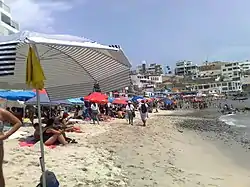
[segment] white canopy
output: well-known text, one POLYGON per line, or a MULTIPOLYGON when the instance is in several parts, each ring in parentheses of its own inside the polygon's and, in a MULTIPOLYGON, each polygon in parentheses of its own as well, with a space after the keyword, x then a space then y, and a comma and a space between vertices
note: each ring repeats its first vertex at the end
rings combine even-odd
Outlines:
POLYGON ((107 92, 125 87, 130 84, 129 74, 131 66, 127 58, 120 47, 108 46, 102 45, 85 38, 67 35, 52 35, 25 31, 13 35, 0 37, 0 89, 26 89, 25 79, 26 69, 26 57, 29 44, 35 44, 46 78, 45 87, 51 100, 55 100, 80 97, 87 95, 92 91, 94 83, 98 82, 102 91, 107 92))

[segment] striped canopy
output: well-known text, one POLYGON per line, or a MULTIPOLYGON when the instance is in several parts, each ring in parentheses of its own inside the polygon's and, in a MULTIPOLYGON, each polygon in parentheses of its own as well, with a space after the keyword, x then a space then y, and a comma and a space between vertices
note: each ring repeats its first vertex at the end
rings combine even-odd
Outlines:
POLYGON ((93 85, 98 82, 102 91, 107 92, 119 89, 127 86, 130 84, 129 77, 129 71, 131 66, 127 58, 119 46, 105 46, 84 38, 66 35, 49 35, 25 31, 13 35, 0 37, 0 89, 27 89, 25 82, 26 60, 29 44, 35 44, 46 78, 45 85, 46 90, 51 100, 55 100, 81 97, 92 92, 93 85))

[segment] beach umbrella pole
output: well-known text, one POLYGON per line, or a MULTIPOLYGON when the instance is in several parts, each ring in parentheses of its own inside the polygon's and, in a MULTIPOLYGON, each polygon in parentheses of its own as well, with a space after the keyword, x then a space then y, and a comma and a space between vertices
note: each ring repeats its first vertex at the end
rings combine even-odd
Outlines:
POLYGON ((39 127, 40 137, 40 148, 41 152, 40 163, 42 171, 42 181, 43 187, 46 187, 46 183, 45 168, 45 156, 44 156, 45 154, 43 140, 43 129, 41 119, 41 111, 40 98, 40 94, 38 89, 36 89, 37 102, 38 118, 39 127))

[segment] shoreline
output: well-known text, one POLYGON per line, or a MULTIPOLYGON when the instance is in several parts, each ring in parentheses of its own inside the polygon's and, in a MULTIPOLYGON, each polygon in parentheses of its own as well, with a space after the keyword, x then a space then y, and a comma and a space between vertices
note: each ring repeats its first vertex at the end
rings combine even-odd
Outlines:
MULTIPOLYGON (((69 137, 76 139, 80 143, 63 147, 59 146, 54 149, 46 149, 45 159, 47 168, 55 173, 62 187, 70 186, 74 187, 89 186, 112 187, 110 186, 125 187, 138 187, 142 186, 173 187, 186 186, 184 187, 223 186, 232 187, 239 186, 246 187, 250 185, 250 180, 249 169, 242 167, 236 163, 228 156, 224 154, 208 139, 203 137, 195 131, 186 129, 179 126, 185 119, 176 117, 171 117, 171 115, 177 115, 178 111, 160 111, 159 113, 149 114, 148 126, 144 127, 140 125, 138 112, 133 126, 128 125, 125 120, 116 119, 108 123, 101 123, 101 126, 88 124, 81 125, 81 129, 85 132, 83 134, 73 133, 69 133, 69 137)), ((5 146, 6 152, 4 166, 4 172, 6 179, 7 186, 12 187, 20 187, 33 186, 38 183, 41 173, 39 162, 39 144, 34 147, 19 147, 16 139, 6 141, 5 146)), ((22 130, 27 129, 25 126, 22 130)), ((191 116, 191 114, 185 116, 191 116)))

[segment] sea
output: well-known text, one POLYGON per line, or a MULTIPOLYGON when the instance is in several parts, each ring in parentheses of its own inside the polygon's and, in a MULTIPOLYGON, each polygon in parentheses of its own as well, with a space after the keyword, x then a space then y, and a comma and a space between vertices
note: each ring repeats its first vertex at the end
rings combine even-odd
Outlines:
MULTIPOLYGON (((231 126, 233 126, 241 128, 247 128, 247 131, 248 129, 250 133, 250 111, 247 111, 243 112, 237 112, 234 114, 229 114, 220 116, 219 120, 222 121, 231 126)), ((234 108, 238 108, 240 109, 246 107, 250 108, 250 98, 248 98, 248 100, 241 101, 231 100, 230 99, 224 100, 221 102, 222 106, 226 103, 230 106, 232 105, 234 108)))

